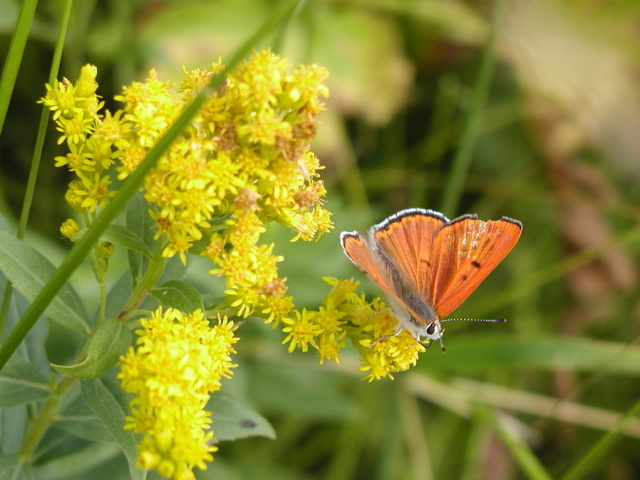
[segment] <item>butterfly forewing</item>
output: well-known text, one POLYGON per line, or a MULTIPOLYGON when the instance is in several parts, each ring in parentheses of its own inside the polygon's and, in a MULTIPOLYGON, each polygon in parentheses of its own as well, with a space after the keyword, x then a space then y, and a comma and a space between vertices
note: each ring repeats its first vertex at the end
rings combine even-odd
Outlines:
POLYGON ((440 318, 447 316, 468 297, 487 276, 506 256, 519 239, 522 227, 520 222, 505 217, 497 221, 482 221, 471 215, 465 215, 450 222, 437 233, 433 247, 434 255, 432 261, 438 267, 432 276, 431 289, 432 301, 440 318))
POLYGON ((426 300, 432 301, 429 294, 434 268, 432 260, 435 234, 449 220, 441 214, 430 210, 418 209, 408 209, 397 213, 373 228, 375 243, 381 253, 394 267, 406 283, 426 300))
POLYGON ((379 261, 375 259, 361 236, 356 232, 342 232, 341 237, 341 243, 344 250, 347 255, 354 264, 373 281, 385 290, 386 292, 395 296, 395 292, 388 283, 387 277, 384 270, 380 266, 379 261))

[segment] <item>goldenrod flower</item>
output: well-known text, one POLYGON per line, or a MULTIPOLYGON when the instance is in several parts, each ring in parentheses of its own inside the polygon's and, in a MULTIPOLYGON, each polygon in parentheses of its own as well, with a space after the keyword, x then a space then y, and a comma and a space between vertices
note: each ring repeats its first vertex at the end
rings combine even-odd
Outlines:
MULTIPOLYGON (((97 68, 92 65, 87 65, 82 68, 76 85, 75 96, 80 99, 85 99, 85 101, 81 103, 85 110, 87 110, 86 105, 94 103, 91 100, 98 98, 95 94, 99 85, 96 81, 97 73, 97 68)), ((89 111, 89 115, 93 115, 94 111, 89 111)))
POLYGON ((83 176, 81 182, 84 188, 77 190, 77 194, 81 197, 84 197, 81 204, 81 207, 89 212, 94 212, 99 207, 104 207, 109 196, 114 196, 116 192, 110 191, 108 187, 111 183, 109 176, 90 175, 88 176, 83 176))
MULTIPOLYGON (((325 69, 316 65, 294 65, 266 49, 239 65, 225 81, 224 86, 209 97, 189 127, 176 139, 144 181, 144 194, 157 228, 156 239, 164 241, 163 257, 179 256, 184 264, 194 243, 206 238, 212 243, 201 252, 214 262, 213 274, 226 276, 227 288, 233 291, 240 316, 256 313, 275 325, 292 311, 292 300, 285 296, 286 288, 276 269, 281 257, 273 253, 273 245, 259 242, 269 223, 274 221, 294 230, 294 239, 312 240, 331 229, 330 212, 322 207, 325 189, 318 177, 322 167, 308 145, 316 131, 316 117, 323 109, 322 97, 328 96, 325 69)), ((49 86, 42 102, 53 111, 58 130, 62 132, 59 142, 68 144, 69 154, 56 158, 56 165, 66 167, 78 176, 70 184, 66 199, 75 210, 91 214, 104 207, 113 193, 110 178, 115 174, 120 181, 134 171, 150 149, 194 97, 224 65, 217 61, 211 68, 189 71, 178 86, 163 80, 152 70, 146 80, 128 85, 114 98, 124 104, 116 113, 100 111, 103 105, 97 95, 96 70, 91 64, 84 67, 77 82, 73 84, 66 79, 49 86)))
POLYGON ((108 198, 116 193, 109 191, 109 175, 102 175, 114 162, 115 153, 112 141, 104 137, 101 130, 102 122, 99 112, 103 104, 96 92, 98 85, 96 81, 97 69, 90 64, 82 68, 78 81, 74 85, 66 79, 60 82, 56 81, 52 86, 47 85, 47 94, 41 101, 52 111, 57 130, 62 133, 57 143, 67 143, 69 150, 68 155, 56 157, 56 166, 67 166, 70 171, 76 174, 77 178, 70 183, 66 198, 67 202, 78 212, 92 213, 98 208, 104 207, 108 198))
POLYGON ((318 343, 318 350, 320 357, 320 363, 327 359, 339 362, 339 351, 347 344, 344 340, 347 332, 344 328, 345 322, 343 319, 347 314, 339 310, 340 309, 321 306, 318 311, 317 319, 316 321, 321 330, 318 343))
POLYGON ((76 96, 76 87, 70 83, 66 78, 61 81, 54 80, 53 86, 46 85, 47 95, 40 101, 53 112, 53 120, 57 121, 62 118, 72 118, 77 114, 82 112, 82 107, 77 105, 76 96))
POLYGON ((79 212, 83 212, 83 208, 82 204, 84 200, 85 195, 85 191, 82 182, 78 180, 72 180, 69 184, 67 191, 65 194, 65 199, 70 206, 75 210, 79 212))
POLYGON ((63 222, 60 228, 61 234, 67 238, 72 239, 80 231, 80 227, 76 221, 72 219, 68 219, 63 222))
MULTIPOLYGON (((274 245, 259 240, 273 220, 293 230, 293 239, 312 240, 332 229, 331 213, 322 206, 326 190, 318 175, 322 167, 308 145, 316 130, 315 116, 323 110, 322 98, 329 94, 324 82, 328 73, 317 65, 295 66, 266 49, 238 66, 219 90, 211 95, 191 124, 172 144, 144 181, 144 194, 156 225, 156 240, 163 240, 163 257, 179 256, 184 264, 195 242, 199 242, 199 254, 210 258, 214 265, 210 273, 226 277, 226 306, 231 306, 239 317, 258 316, 275 327, 282 324, 289 350, 315 348, 321 361, 338 359, 349 338, 362 355, 363 367, 371 381, 411 367, 424 347, 405 332, 395 335, 399 323, 380 301, 367 302, 353 281, 326 280, 333 287, 320 309, 297 311, 276 266, 283 258, 274 253, 274 245)), ((128 85, 116 99, 124 103, 121 111, 100 113, 102 103, 97 95, 96 68, 85 66, 75 86, 65 79, 48 88, 43 102, 50 108, 70 152, 56 159, 56 165, 65 166, 78 176, 70 184, 66 197, 72 208, 90 214, 103 207, 111 195, 110 171, 114 169, 119 180, 133 172, 159 137, 167 130, 183 109, 223 67, 219 61, 209 69, 190 70, 178 86, 160 79, 153 70, 145 81, 128 85)))
POLYGON ((314 320, 317 312, 307 311, 305 308, 302 312, 296 311, 296 319, 285 318, 281 320, 287 325, 282 331, 288 334, 282 343, 290 342, 289 349, 289 353, 299 347, 304 353, 308 350, 308 346, 311 345, 315 348, 318 348, 315 339, 321 330, 314 320))
POLYGON ((57 128, 58 131, 62 133, 58 141, 58 145, 66 142, 71 146, 77 145, 84 142, 86 140, 87 136, 91 134, 93 130, 93 118, 85 118, 82 112, 71 118, 66 118, 65 121, 61 122, 57 128))
POLYGON ((66 165, 70 171, 76 173, 81 172, 87 169, 89 162, 88 154, 71 151, 65 156, 61 156, 55 157, 55 167, 61 167, 66 165))
POLYGON ((105 259, 110 258, 113 253, 115 246, 112 242, 105 241, 101 242, 96 250, 96 254, 97 258, 101 259, 105 259))
POLYGON ((282 343, 289 343, 289 352, 298 348, 307 352, 309 345, 317 350, 322 364, 326 360, 339 361, 340 352, 346 345, 347 337, 360 353, 362 365, 361 371, 366 372, 369 381, 386 377, 393 377, 393 373, 406 370, 415 364, 419 353, 424 351, 425 347, 404 330, 398 335, 393 335, 398 331, 399 322, 392 314, 388 306, 376 299, 371 302, 366 301, 364 295, 356 293, 358 282, 351 280, 339 280, 332 278, 324 278, 332 287, 323 304, 318 311, 304 310, 282 321, 287 325, 283 330, 288 335, 282 343))
POLYGON ((132 348, 122 359, 121 370, 117 377, 121 379, 123 389, 136 395, 131 402, 132 416, 128 418, 127 428, 144 435, 139 447, 139 467, 146 469, 155 469, 162 475, 173 479, 192 478, 194 466, 205 470, 206 463, 213 460, 212 453, 218 449, 210 444, 213 434, 210 428, 210 413, 203 411, 211 393, 219 389, 221 378, 230 376, 232 367, 231 354, 235 353, 233 345, 238 339, 233 335, 236 327, 224 317, 219 319, 217 326, 211 327, 200 309, 186 316, 174 309, 163 310, 159 307, 150 317, 141 322, 143 328, 136 332, 139 336, 136 349, 132 348))
POLYGON ((278 326, 281 319, 286 318, 294 308, 293 297, 285 295, 286 291, 286 287, 283 279, 277 279, 270 284, 264 285, 261 290, 266 293, 261 294, 260 299, 258 304, 261 309, 262 314, 265 318, 265 323, 271 323, 274 328, 278 326))

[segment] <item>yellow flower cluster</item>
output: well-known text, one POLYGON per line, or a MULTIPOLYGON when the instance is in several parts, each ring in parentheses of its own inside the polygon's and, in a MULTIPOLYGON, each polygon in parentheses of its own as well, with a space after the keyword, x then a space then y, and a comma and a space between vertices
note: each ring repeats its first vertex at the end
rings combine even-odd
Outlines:
MULTIPOLYGON (((308 145, 316 130, 315 118, 323 109, 321 98, 329 94, 324 82, 328 73, 318 65, 295 66, 266 49, 234 69, 218 91, 209 96, 201 111, 160 160, 157 167, 144 181, 145 198, 151 206, 150 213, 157 226, 157 237, 165 240, 163 257, 179 256, 185 264, 187 251, 209 257, 216 264, 211 273, 225 276, 229 296, 241 315, 258 314, 275 324, 293 308, 283 279, 278 277, 277 264, 282 258, 273 254, 273 245, 259 245, 259 237, 273 220, 293 230, 295 239, 311 240, 333 228, 329 212, 322 207, 325 188, 318 176, 321 166, 308 145)), ((190 100, 202 90, 224 66, 217 62, 211 68, 186 72, 180 86, 159 80, 153 70, 144 82, 134 82, 115 98, 125 105, 114 114, 99 114, 102 104, 96 94, 96 67, 86 66, 75 86, 66 80, 47 87, 47 96, 41 101, 54 112, 53 117, 62 133, 61 142, 67 142, 70 154, 56 159, 56 166, 66 166, 79 177, 71 183, 65 199, 77 210, 91 213, 103 206, 112 193, 110 176, 103 174, 112 163, 119 179, 124 179, 137 167, 157 140, 171 125, 190 100)), ((66 236, 72 231, 67 223, 63 229, 66 236)))
POLYGON ((53 113, 53 118, 61 135, 58 143, 66 143, 69 150, 68 155, 55 157, 55 165, 60 167, 65 166, 78 177, 70 183, 66 196, 67 202, 76 210, 83 213, 92 213, 99 207, 103 207, 114 192, 109 190, 110 176, 105 173, 115 161, 122 142, 108 132, 109 127, 103 122, 98 112, 104 104, 96 93, 98 85, 96 81, 97 69, 90 64, 82 68, 78 81, 74 85, 66 79, 54 82, 53 86, 46 85, 47 95, 41 100, 53 113))
POLYGON ((139 467, 143 469, 155 469, 163 476, 177 480, 194 479, 193 467, 205 469, 206 463, 213 460, 212 453, 218 449, 209 444, 214 434, 209 428, 211 422, 210 413, 203 410, 211 393, 219 389, 221 378, 230 376, 233 365, 229 356, 235 352, 233 345, 237 340, 234 334, 235 326, 225 318, 219 319, 217 326, 211 327, 199 309, 186 316, 174 309, 168 309, 164 314, 160 307, 147 319, 142 320, 142 329, 138 331, 137 349, 131 348, 123 358, 119 376, 124 390, 136 395, 131 402, 132 416, 128 418, 127 428, 143 435, 139 448, 139 467))
MULTIPOLYGON (((283 258, 273 254, 273 245, 259 245, 259 238, 268 222, 275 221, 296 231, 295 239, 311 240, 332 228, 329 212, 321 206, 325 190, 323 183, 317 179, 320 166, 317 158, 309 148, 309 143, 315 134, 315 116, 324 109, 319 97, 329 95, 324 83, 328 72, 317 66, 300 66, 293 68, 287 61, 265 50, 238 67, 229 77, 220 93, 210 98, 200 114, 200 133, 213 140, 216 153, 206 161, 206 168, 215 178, 208 185, 214 198, 214 210, 218 215, 229 214, 211 235, 203 255, 209 257, 217 266, 211 272, 226 277, 227 293, 240 315, 247 316, 255 312, 275 324, 293 309, 291 298, 286 296, 285 281, 278 277, 277 264, 283 258)), ((195 71, 188 74, 182 85, 185 92, 193 92, 217 70, 218 66, 212 72, 195 71)))
POLYGON ((321 363, 326 359, 338 361, 341 349, 346 345, 346 338, 350 339, 361 355, 362 366, 360 370, 368 373, 366 378, 370 381, 386 377, 393 378, 393 373, 407 370, 416 363, 419 353, 425 351, 424 344, 417 342, 405 329, 398 336, 391 336, 397 331, 398 321, 392 314, 389 307, 376 299, 370 303, 366 301, 364 295, 356 292, 358 282, 351 280, 338 280, 331 277, 323 280, 333 287, 318 311, 304 310, 296 313, 296 318, 288 318, 282 319, 286 326, 282 329, 288 335, 282 343, 289 343, 289 352, 298 348, 306 352, 310 345, 318 351, 321 363), (386 336, 387 337, 375 343, 373 342, 386 336))

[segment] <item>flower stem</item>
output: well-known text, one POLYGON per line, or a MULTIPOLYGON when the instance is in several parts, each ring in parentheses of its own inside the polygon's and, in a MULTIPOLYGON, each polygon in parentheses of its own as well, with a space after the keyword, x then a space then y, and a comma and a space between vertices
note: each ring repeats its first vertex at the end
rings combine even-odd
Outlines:
POLYGON ((151 259, 143 277, 138 283, 133 291, 129 300, 118 316, 119 319, 124 320, 142 303, 148 294, 148 290, 154 286, 162 274, 166 264, 166 259, 161 255, 165 245, 159 242, 156 251, 151 259))
POLYGON ((54 395, 47 400, 42 410, 36 415, 26 436, 19 454, 22 459, 28 460, 32 457, 35 450, 41 439, 55 419, 59 411, 62 398, 76 380, 71 377, 65 376, 60 382, 55 390, 54 395))

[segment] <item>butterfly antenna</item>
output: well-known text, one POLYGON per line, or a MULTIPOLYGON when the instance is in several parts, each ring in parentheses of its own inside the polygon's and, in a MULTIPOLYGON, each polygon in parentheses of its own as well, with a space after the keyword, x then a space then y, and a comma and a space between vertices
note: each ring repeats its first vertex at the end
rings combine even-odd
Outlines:
POLYGON ((508 321, 505 319, 484 319, 462 318, 451 318, 449 319, 440 319, 440 322, 457 321, 483 322, 494 323, 504 323, 508 321))

